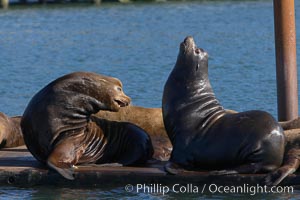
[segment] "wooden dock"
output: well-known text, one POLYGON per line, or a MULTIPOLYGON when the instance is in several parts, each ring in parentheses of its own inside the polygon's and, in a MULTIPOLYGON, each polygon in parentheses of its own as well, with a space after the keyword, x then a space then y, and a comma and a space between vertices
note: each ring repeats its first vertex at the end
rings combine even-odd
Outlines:
MULTIPOLYGON (((0 150, 0 186, 24 186, 47 185, 93 186, 112 185, 118 187, 123 187, 128 184, 152 184, 157 183, 165 185, 178 184, 194 184, 201 185, 206 184, 235 185, 245 185, 243 184, 255 185, 261 182, 265 174, 245 174, 220 176, 210 175, 205 172, 198 172, 186 171, 177 175, 171 175, 166 173, 163 169, 165 163, 161 162, 154 162, 143 167, 100 167, 95 165, 85 166, 80 166, 75 171, 75 180, 71 181, 64 178, 54 171, 50 170, 45 166, 39 163, 28 151, 25 146, 14 148, 8 148, 0 150)), ((287 185, 300 186, 300 173, 291 175, 281 183, 283 185, 287 185)))
POLYGON ((25 5, 28 4, 28 5, 33 4, 39 4, 43 5, 48 4, 53 4, 76 3, 92 3, 97 6, 101 5, 103 3, 110 2, 129 3, 132 1, 130 0, 0 0, 0 8, 4 9, 8 9, 10 5, 19 4, 25 5))

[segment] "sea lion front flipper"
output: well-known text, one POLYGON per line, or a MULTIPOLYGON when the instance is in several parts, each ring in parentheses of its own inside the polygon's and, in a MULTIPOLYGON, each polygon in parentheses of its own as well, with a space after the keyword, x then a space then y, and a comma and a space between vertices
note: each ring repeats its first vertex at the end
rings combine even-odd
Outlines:
POLYGON ((293 149, 288 150, 285 156, 284 163, 283 161, 283 166, 274 171, 270 173, 264 178, 263 183, 265 185, 270 185, 275 186, 279 184, 284 178, 291 174, 292 174, 299 168, 300 162, 299 157, 300 159, 300 149, 296 148, 291 148, 293 149))
POLYGON ((75 179, 74 176, 74 169, 73 167, 69 168, 61 168, 57 167, 51 163, 52 162, 47 161, 47 165, 56 171, 64 177, 69 180, 73 180, 75 179))
POLYGON ((72 180, 74 180, 74 166, 82 155, 84 151, 85 146, 80 144, 81 140, 81 137, 80 139, 81 134, 76 135, 78 136, 67 137, 62 140, 57 144, 53 147, 53 149, 51 153, 48 157, 46 162, 48 166, 56 171, 60 174, 67 179, 72 180))
POLYGON ((165 170, 169 173, 174 175, 184 171, 184 169, 182 168, 177 164, 169 161, 164 167, 165 170))

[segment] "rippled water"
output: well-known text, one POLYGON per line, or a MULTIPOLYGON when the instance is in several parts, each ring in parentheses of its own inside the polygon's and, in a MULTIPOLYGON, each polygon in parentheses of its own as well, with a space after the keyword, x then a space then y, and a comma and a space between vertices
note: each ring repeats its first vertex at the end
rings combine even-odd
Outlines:
MULTIPOLYGON (((216 95, 225 108, 241 111, 252 109, 263 109, 277 117, 274 44, 273 13, 272 1, 265 1, 203 1, 167 3, 132 4, 103 4, 99 7, 81 4, 69 6, 61 5, 33 6, 15 6, 6 11, 0 10, 0 111, 10 115, 18 115, 22 114, 31 97, 39 90, 52 80, 67 73, 75 71, 91 71, 120 78, 123 83, 125 92, 133 99, 133 104, 148 107, 160 107, 163 87, 168 75, 175 63, 178 51, 179 43, 188 35, 194 36, 197 44, 209 52, 210 57, 209 66, 210 79, 216 95)), ((110 198, 114 196, 121 197, 128 195, 122 188, 82 189, 54 188, 37 187, 39 188, 6 188, 0 189, 0 198, 8 198, 12 196, 16 198, 48 199, 52 197, 56 199, 88 198, 93 199, 103 197, 110 198)), ((297 35, 297 53, 299 64, 300 25, 300 1, 295 1, 296 7, 297 35)), ((132 194, 135 198, 159 198, 154 195, 132 194)), ((212 195, 205 198, 221 199, 225 196, 212 195)), ((173 194, 164 198, 174 198, 173 194)))
POLYGON ((257 194, 253 195, 249 194, 211 194, 207 193, 201 194, 183 194, 169 193, 166 195, 158 194, 132 193, 128 193, 124 192, 124 188, 120 188, 108 187, 104 186, 100 188, 84 188, 86 187, 78 188, 74 188, 47 186, 39 186, 32 188, 24 188, 6 187, 0 189, 0 199, 17 199, 46 200, 53 200, 62 199, 66 200, 83 199, 91 200, 102 199, 154 199, 152 200, 161 199, 183 199, 181 200, 190 199, 202 199, 219 200, 223 199, 227 200, 236 199, 240 200, 249 199, 263 199, 267 200, 282 199, 299 199, 299 192, 294 192, 294 194, 257 194))

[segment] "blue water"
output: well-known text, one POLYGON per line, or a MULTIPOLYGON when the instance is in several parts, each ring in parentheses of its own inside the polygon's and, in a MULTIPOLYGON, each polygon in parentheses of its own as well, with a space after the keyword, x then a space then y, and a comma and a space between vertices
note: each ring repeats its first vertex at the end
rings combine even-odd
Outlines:
MULTIPOLYGON (((0 11, 0 111, 12 116, 22 114, 27 104, 33 95, 48 83, 60 76, 75 71, 91 71, 119 78, 123 83, 125 93, 131 97, 134 105, 149 107, 160 107, 163 87, 168 76, 175 63, 178 51, 179 43, 188 35, 192 35, 195 39, 198 46, 207 50, 210 56, 209 65, 210 80, 217 97, 225 108, 240 111, 255 109, 265 110, 277 118, 275 58, 273 13, 272 0, 264 1, 210 1, 174 2, 139 4, 103 4, 99 7, 83 4, 76 5, 14 6, 6 11, 0 11)), ((103 197, 110 198, 128 196, 122 188, 79 189, 57 188, 48 189, 41 187, 33 188, 0 188, 0 197, 7 199, 11 196, 29 199, 48 199, 52 196, 56 199, 88 198, 93 199, 103 197)), ((300 52, 300 1, 295 1, 297 28, 297 54, 299 64, 300 52)), ((130 194, 137 198, 160 198, 161 196, 138 194, 130 194)), ((225 196, 209 195, 205 198, 221 199, 225 196)), ((273 195, 265 195, 259 197, 274 199, 273 195)), ((166 199, 177 197, 175 195, 167 195, 166 199)), ((202 197, 198 195, 193 198, 202 197)))
POLYGON ((149 199, 153 200, 160 199, 180 199, 184 200, 191 199, 203 199, 218 200, 225 199, 229 200, 236 199, 240 200, 251 199, 263 199, 267 200, 282 199, 299 199, 299 192, 294 192, 294 194, 283 193, 281 194, 257 194, 251 195, 251 193, 247 194, 213 194, 205 193, 201 194, 201 192, 198 194, 184 194, 168 193, 167 195, 159 194, 150 194, 131 192, 125 192, 123 187, 116 187, 118 188, 104 186, 100 188, 95 188, 91 187, 87 188, 84 187, 80 188, 74 188, 47 186, 37 186, 33 188, 26 188, 6 187, 0 189, 0 200, 12 199, 25 200, 23 199, 40 200, 54 200, 61 199, 66 200, 85 199, 89 200, 104 199, 149 199))

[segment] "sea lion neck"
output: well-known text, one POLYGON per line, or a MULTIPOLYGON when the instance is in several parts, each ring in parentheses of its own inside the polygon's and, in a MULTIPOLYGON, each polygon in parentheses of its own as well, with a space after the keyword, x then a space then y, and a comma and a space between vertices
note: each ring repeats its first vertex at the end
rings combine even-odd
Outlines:
MULTIPOLYGON (((169 76, 164 88, 163 101, 163 114, 164 118, 174 117, 179 114, 180 118, 165 122, 174 124, 181 123, 181 121, 189 121, 189 125, 184 126, 188 133, 191 130, 197 130, 203 135, 208 129, 219 117, 223 116, 225 112, 222 106, 216 98, 210 83, 208 76, 208 54, 202 49, 196 47, 193 38, 188 37, 180 44, 180 48, 175 67, 174 68, 169 76), (193 115, 197 115, 197 120, 191 121, 189 117, 193 115)), ((173 130, 167 129, 169 137, 174 138, 169 133, 173 133, 173 130)), ((169 127, 168 123, 165 127, 169 127)))
POLYGON ((183 90, 191 91, 192 93, 207 92, 212 92, 211 87, 208 76, 208 56, 207 52, 202 49, 197 47, 192 37, 187 37, 180 45, 180 47, 175 66, 170 75, 175 82, 181 83, 181 86, 183 90))

